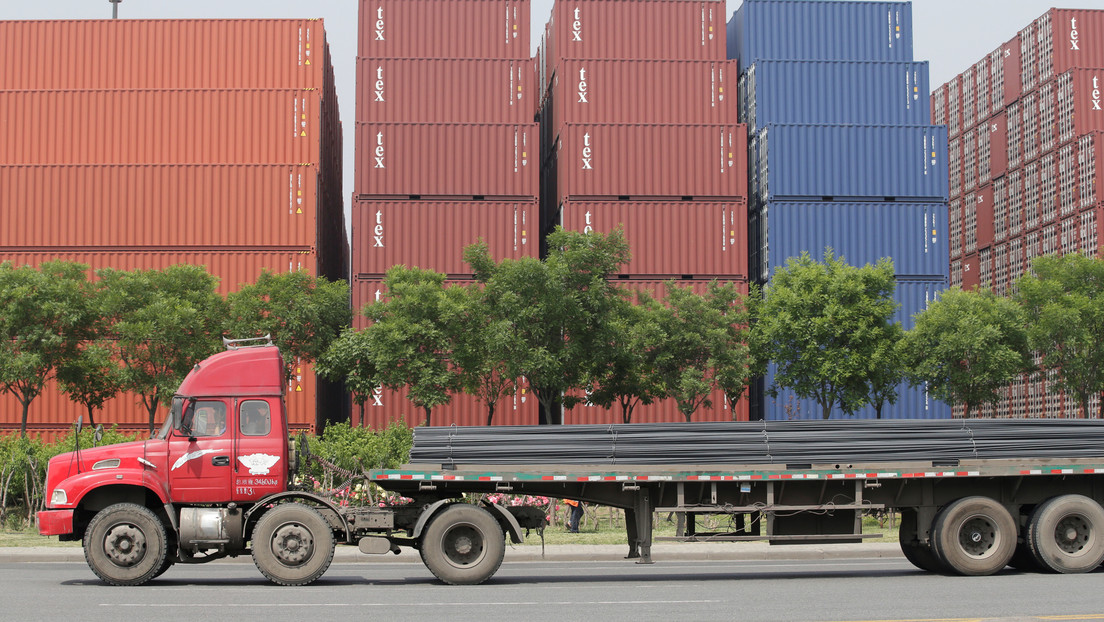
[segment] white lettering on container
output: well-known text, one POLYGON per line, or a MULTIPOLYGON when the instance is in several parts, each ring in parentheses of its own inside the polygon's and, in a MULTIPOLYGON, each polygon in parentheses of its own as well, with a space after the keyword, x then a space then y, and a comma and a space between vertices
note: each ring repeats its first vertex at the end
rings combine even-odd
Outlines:
POLYGON ((573 13, 572 32, 572 42, 582 42, 582 35, 581 12, 581 8, 575 8, 573 13))
POLYGON ((377 67, 377 72, 375 84, 375 102, 385 102, 384 93, 384 87, 385 85, 383 73, 383 66, 377 67))
POLYGON ((583 230, 584 233, 590 233, 593 231, 592 220, 592 214, 588 210, 585 214, 585 226, 583 230))
POLYGON ((582 160, 582 170, 593 170, 592 161, 592 155, 593 151, 591 145, 590 137, 589 133, 585 133, 583 139, 582 160))
POLYGON ((589 103, 587 98, 588 90, 588 85, 586 77, 586 68, 584 67, 579 69, 578 96, 578 103, 589 103))
POLYGON ((375 24, 375 36, 377 41, 385 41, 384 30, 385 22, 383 18, 383 8, 382 6, 377 9, 377 20, 375 24))
POLYGON ((385 164, 384 159, 385 153, 383 141, 383 135, 381 131, 377 135, 377 145, 374 151, 374 159, 375 161, 374 168, 381 169, 385 169, 385 164))
POLYGON ((1070 36, 1070 49, 1073 50, 1080 51, 1079 42, 1079 33, 1077 25, 1077 18, 1072 16, 1070 27, 1071 27, 1070 36))
POLYGON ((373 244, 373 248, 384 248, 384 228, 382 220, 382 211, 378 210, 376 214, 376 223, 373 229, 373 236, 374 240, 373 244))
POLYGON ((382 398, 382 388, 376 388, 373 393, 372 397, 373 403, 373 407, 383 407, 382 398))
POLYGON ((1094 75, 1092 80, 1093 82, 1093 87, 1091 92, 1092 102, 1092 110, 1102 110, 1101 105, 1101 98, 1100 77, 1094 75))

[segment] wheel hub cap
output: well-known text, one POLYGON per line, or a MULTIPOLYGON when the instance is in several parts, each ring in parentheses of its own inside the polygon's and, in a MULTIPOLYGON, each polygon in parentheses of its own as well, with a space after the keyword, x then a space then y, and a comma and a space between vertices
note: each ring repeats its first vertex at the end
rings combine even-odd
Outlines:
POLYGON ((313 550, 313 538, 311 532, 300 524, 288 524, 277 529, 273 536, 272 545, 273 553, 279 561, 287 565, 298 565, 310 558, 313 550))
POLYGON ((1072 515, 1063 518, 1056 526, 1055 534, 1058 547, 1067 554, 1077 554, 1084 550, 1093 534, 1090 525, 1082 516, 1072 515))
POLYGON ((960 543, 964 552, 975 557, 986 557, 991 553, 997 542, 996 528, 991 522, 981 517, 975 517, 965 522, 960 532, 960 543))
POLYGON ((126 524, 122 524, 112 527, 105 536, 104 550, 111 561, 118 566, 130 567, 138 563, 144 558, 146 550, 146 539, 144 533, 134 525, 126 524))
POLYGON ((469 567, 479 562, 484 557, 484 543, 483 536, 479 529, 469 524, 461 524, 455 526, 444 535, 443 550, 450 563, 457 567, 469 567))

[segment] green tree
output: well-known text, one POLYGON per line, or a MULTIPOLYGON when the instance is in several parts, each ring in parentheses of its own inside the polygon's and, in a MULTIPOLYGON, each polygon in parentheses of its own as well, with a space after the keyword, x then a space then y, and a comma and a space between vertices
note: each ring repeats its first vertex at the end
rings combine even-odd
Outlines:
POLYGON ((54 377, 59 367, 75 356, 82 341, 89 337, 92 323, 89 287, 86 274, 87 266, 64 261, 53 261, 42 264, 38 269, 28 266, 15 267, 9 262, 0 263, 0 390, 13 395, 22 405, 20 434, 25 437, 31 403, 40 395, 46 382, 54 377))
POLYGON ((104 314, 117 349, 116 355, 123 364, 123 388, 139 395, 141 404, 148 414, 150 431, 155 430, 157 409, 177 388, 195 364, 221 349, 221 331, 227 315, 226 302, 216 291, 218 281, 202 267, 181 264, 158 270, 123 271, 104 269, 97 271, 102 289, 104 314))
POLYGON ((658 359, 657 370, 668 397, 675 399, 678 409, 688 422, 699 408, 713 406, 709 395, 714 385, 713 373, 715 361, 714 356, 721 344, 727 343, 729 325, 724 310, 715 300, 694 293, 692 289, 669 283, 666 297, 667 311, 660 323, 666 336, 663 347, 664 352, 658 359))
POLYGON ((315 372, 330 381, 343 383, 352 396, 353 402, 359 407, 361 422, 365 417, 365 404, 379 387, 378 375, 373 364, 368 341, 368 332, 347 328, 341 334, 315 362, 315 372))
POLYGON ((298 364, 315 361, 351 322, 348 286, 344 281, 332 282, 323 277, 315 277, 303 271, 273 273, 265 270, 258 278, 255 284, 247 284, 228 296, 229 318, 226 324, 226 333, 236 338, 271 336, 274 343, 279 347, 284 360, 287 379, 291 379, 298 364))
POLYGON ((507 319, 494 315, 485 289, 478 286, 450 288, 460 309, 458 319, 463 329, 455 331, 452 355, 452 362, 459 375, 460 384, 465 392, 487 405, 487 426, 491 425, 499 401, 517 390, 521 379, 510 375, 509 361, 515 350, 510 323, 507 319))
POLYGON ((633 412, 637 405, 648 405, 665 395, 665 389, 657 369, 657 360, 665 350, 666 335, 661 325, 667 313, 663 306, 645 293, 641 293, 635 305, 626 299, 612 308, 608 323, 611 340, 605 348, 597 350, 596 370, 592 379, 593 389, 587 397, 590 403, 609 409, 615 402, 620 406, 622 423, 631 423, 633 412))
POLYGON ((572 407, 584 399, 570 392, 581 392, 586 379, 594 376, 599 358, 595 353, 611 341, 609 315, 620 296, 607 278, 629 259, 628 247, 619 229, 610 234, 566 232, 558 227, 548 238, 549 254, 545 261, 527 258, 494 262, 484 244, 465 248, 465 260, 472 266, 478 280, 485 284, 491 305, 488 313, 496 320, 505 320, 515 347, 506 368, 506 377, 527 379, 541 405, 541 423, 562 424, 558 405, 572 407))
POLYGON ((105 403, 120 393, 123 387, 123 371, 120 367, 111 344, 107 341, 90 339, 81 344, 75 355, 60 365, 57 371, 58 388, 73 401, 86 407, 88 425, 95 426, 94 412, 103 408, 105 403))
MULTIPOLYGON (((1082 417, 1091 417, 1088 400, 1104 391, 1104 307, 1104 261, 1077 254, 1061 256, 1043 256, 1034 260, 1033 267, 1036 276, 1026 275, 1018 281, 1018 298, 1030 319, 1028 335, 1031 348, 1042 354, 1042 366, 1057 371, 1057 383, 1051 386, 1052 391, 1064 391, 1078 400, 1082 417)), ((1104 419, 1104 399, 1096 416, 1104 419)))
POLYGON ((719 313, 720 329, 714 333, 718 340, 711 345, 710 362, 717 385, 724 393, 733 414, 739 401, 746 391, 751 379, 753 365, 751 350, 748 345, 752 308, 748 301, 752 296, 741 296, 733 283, 720 284, 712 281, 706 295, 707 303, 719 313))
POLYGON ((998 392, 1017 376, 1031 370, 1031 359, 1023 311, 1015 302, 995 295, 989 290, 964 291, 953 287, 917 315, 914 328, 906 333, 900 348, 910 382, 915 386, 926 382, 933 395, 945 401, 964 403, 966 418, 983 403, 995 403, 1000 397, 998 392))
POLYGON ((892 298, 895 286, 893 264, 884 258, 874 266, 852 267, 828 249, 821 264, 806 254, 788 260, 786 266, 776 272, 761 304, 752 335, 756 352, 777 364, 776 385, 767 390, 776 395, 778 388, 791 388, 799 398, 813 398, 821 407, 822 417, 827 420, 837 405, 845 413, 852 413, 870 400, 870 366, 894 334, 892 319, 897 307, 892 298))
POLYGON ((903 379, 905 373, 900 344, 905 332, 897 321, 887 326, 885 337, 877 343, 869 355, 865 386, 867 393, 866 401, 874 407, 876 419, 881 419, 885 403, 895 404, 899 396, 897 389, 903 379))
POLYGON ((389 298, 366 305, 364 312, 371 322, 367 330, 367 343, 371 364, 381 385, 393 389, 408 388, 408 399, 425 412, 425 424, 430 426, 432 409, 450 402, 452 393, 459 389, 459 377, 450 364, 451 349, 460 313, 455 294, 449 294, 444 286, 445 276, 436 272, 396 265, 387 271, 384 282, 389 298))

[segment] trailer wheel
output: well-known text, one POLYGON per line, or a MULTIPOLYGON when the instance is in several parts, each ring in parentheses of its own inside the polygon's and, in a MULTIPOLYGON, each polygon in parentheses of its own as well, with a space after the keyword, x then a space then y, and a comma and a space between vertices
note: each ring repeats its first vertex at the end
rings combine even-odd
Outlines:
POLYGON ((130 503, 119 503, 105 508, 94 516, 86 530, 83 544, 87 563, 96 575, 108 584, 123 586, 141 585, 156 577, 164 564, 167 552, 167 536, 163 525, 154 513, 142 506, 130 503))
POLYGON ((421 545, 422 558, 428 569, 439 579, 452 585, 472 585, 482 583, 493 575, 501 565, 505 550, 505 535, 502 527, 488 511, 477 506, 465 504, 456 504, 448 507, 432 520, 424 534, 421 545))
POLYGON ((1026 540, 1035 558, 1044 569, 1060 573, 1080 573, 1092 571, 1104 561, 1104 536, 1101 532, 1104 527, 1104 509, 1092 499, 1079 495, 1063 495, 1049 500, 1036 509, 1028 526, 1026 540))
POLYGON ((306 585, 312 583, 324 574, 331 563, 335 550, 335 542, 331 526, 316 509, 303 504, 290 503, 278 505, 263 515, 257 523, 252 536, 252 555, 256 566, 264 576, 274 583, 282 585, 306 585))
POLYGON ((917 512, 913 510, 903 510, 899 529, 901 550, 908 561, 918 568, 930 572, 943 572, 945 567, 927 544, 923 544, 913 537, 918 530, 917 512))
POLYGON ((957 500, 946 507, 936 516, 932 531, 932 548, 939 560, 945 564, 948 570, 959 574, 976 576, 993 574, 1006 566, 1015 552, 1017 530, 1015 520, 1004 507, 992 499, 974 496, 957 500))

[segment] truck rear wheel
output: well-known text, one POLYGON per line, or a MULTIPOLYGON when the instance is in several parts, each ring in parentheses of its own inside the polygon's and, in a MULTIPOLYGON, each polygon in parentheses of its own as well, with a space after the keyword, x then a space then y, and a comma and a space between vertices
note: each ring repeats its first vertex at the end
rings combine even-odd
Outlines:
POLYGON ((167 536, 163 525, 156 515, 147 508, 132 503, 120 503, 105 508, 93 517, 85 533, 83 545, 88 565, 99 578, 112 585, 131 586, 144 584, 159 574, 165 562, 167 551, 167 536))
POLYGON ((917 512, 913 510, 903 510, 900 525, 900 544, 902 552, 908 561, 918 568, 930 572, 943 572, 945 568, 928 545, 921 543, 917 537, 918 526, 917 512))
POLYGON ((422 538, 421 550, 424 563, 435 576, 444 582, 455 585, 470 585, 482 583, 495 573, 503 562, 505 547, 505 535, 502 527, 488 511, 477 506, 465 504, 456 504, 448 507, 431 521, 422 538))
POLYGON ((291 503, 278 505, 263 515, 255 527, 252 537, 252 555, 256 566, 264 576, 274 583, 282 585, 306 585, 312 583, 324 574, 331 563, 335 550, 335 542, 331 526, 316 509, 303 504, 291 503))
POLYGON ((939 560, 945 564, 948 570, 959 574, 976 576, 993 574, 1006 566, 1015 552, 1017 530, 1015 520, 1004 507, 992 499, 975 496, 957 500, 946 507, 937 515, 932 528, 932 548, 939 560))
POLYGON ((1080 573, 1092 571, 1104 561, 1104 509, 1092 499, 1079 495, 1063 495, 1049 500, 1036 509, 1028 526, 1026 540, 1035 558, 1044 569, 1060 573, 1080 573))

